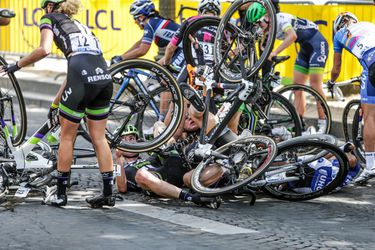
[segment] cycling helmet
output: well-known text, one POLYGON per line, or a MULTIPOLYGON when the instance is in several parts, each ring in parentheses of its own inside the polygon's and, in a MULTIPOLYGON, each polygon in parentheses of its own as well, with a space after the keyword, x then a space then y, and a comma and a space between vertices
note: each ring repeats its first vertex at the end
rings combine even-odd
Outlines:
POLYGON ((52 3, 57 4, 67 1, 65 0, 41 0, 41 5, 40 3, 41 8, 42 8, 44 9, 48 3, 52 3))
POLYGON ((246 17, 247 19, 250 23, 253 23, 257 21, 261 18, 266 14, 266 10, 263 6, 263 5, 257 2, 256 2, 252 4, 251 5, 248 9, 246 13, 246 17))
POLYGON ((219 0, 201 0, 198 5, 198 12, 200 13, 204 13, 205 11, 214 12, 217 14, 215 15, 220 15, 221 11, 221 4, 219 0))
POLYGON ((155 11, 155 7, 154 3, 149 0, 136 0, 131 4, 129 13, 134 16, 143 15, 147 17, 154 13, 155 11))
POLYGON ((136 136, 137 139, 139 135, 137 128, 135 126, 131 125, 127 125, 127 126, 123 132, 122 132, 121 136, 129 135, 132 134, 136 136))
POLYGON ((358 22, 358 18, 353 14, 349 12, 343 12, 338 15, 334 21, 333 26, 333 28, 334 34, 346 25, 350 19, 355 20, 353 21, 358 22))

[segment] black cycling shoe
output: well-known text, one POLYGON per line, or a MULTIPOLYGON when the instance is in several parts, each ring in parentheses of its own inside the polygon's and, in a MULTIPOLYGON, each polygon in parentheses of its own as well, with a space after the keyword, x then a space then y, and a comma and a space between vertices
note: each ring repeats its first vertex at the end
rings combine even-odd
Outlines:
POLYGON ((116 200, 115 196, 104 196, 102 193, 101 195, 94 197, 90 198, 86 198, 86 202, 89 203, 92 208, 101 208, 104 206, 114 206, 115 204, 115 200, 116 200))
POLYGON ((199 95, 195 89, 186 83, 180 83, 179 85, 183 96, 192 104, 194 108, 198 110, 199 112, 203 112, 205 109, 205 105, 202 99, 199 95))
POLYGON ((59 207, 64 206, 67 204, 67 195, 59 195, 56 194, 52 195, 49 201, 51 206, 55 206, 59 207))
POLYGON ((200 201, 193 202, 195 203, 195 204, 206 207, 210 208, 217 209, 219 208, 222 202, 222 199, 218 196, 216 197, 200 197, 200 201))

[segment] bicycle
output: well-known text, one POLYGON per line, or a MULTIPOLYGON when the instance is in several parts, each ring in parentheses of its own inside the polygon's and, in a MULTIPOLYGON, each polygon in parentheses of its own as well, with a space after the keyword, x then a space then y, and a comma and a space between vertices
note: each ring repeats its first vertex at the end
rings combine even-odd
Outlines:
MULTIPOLYGON (((251 107, 245 106, 241 116, 238 128, 240 134, 244 129, 248 129, 254 134, 264 134, 271 135, 272 129, 286 127, 290 133, 291 137, 300 136, 302 132, 302 126, 298 115, 293 105, 284 97, 278 93, 272 91, 273 87, 278 85, 280 81, 279 72, 274 72, 274 68, 277 64, 286 60, 290 57, 275 57, 273 62, 271 71, 262 79, 263 83, 263 92, 255 104, 251 107)), ((208 60, 213 60, 213 44, 204 40, 206 30, 215 31, 220 21, 220 18, 214 17, 203 17, 193 21, 185 31, 183 39, 183 47, 186 63, 194 67, 199 66, 196 45, 200 46, 204 53, 204 58, 200 61, 204 61, 204 65, 208 60)), ((215 98, 217 105, 221 105, 227 101, 225 97, 231 92, 219 94, 219 99, 215 98)), ((233 32, 234 28, 229 25, 226 29, 233 32)))
MULTIPOLYGON (((342 119, 343 129, 344 136, 346 141, 353 141, 355 148, 355 152, 358 158, 364 163, 366 162, 364 155, 365 149, 364 151, 363 136, 363 116, 362 112, 361 103, 359 99, 354 99, 347 103, 343 111, 342 119), (352 123, 351 133, 349 133, 350 129, 349 128, 349 123, 352 123)), ((359 86, 361 82, 361 76, 357 76, 359 77, 354 77, 344 81, 334 83, 332 86, 327 86, 327 87, 333 98, 335 96, 343 100, 343 95, 338 91, 339 87, 346 86, 350 85, 359 86)))

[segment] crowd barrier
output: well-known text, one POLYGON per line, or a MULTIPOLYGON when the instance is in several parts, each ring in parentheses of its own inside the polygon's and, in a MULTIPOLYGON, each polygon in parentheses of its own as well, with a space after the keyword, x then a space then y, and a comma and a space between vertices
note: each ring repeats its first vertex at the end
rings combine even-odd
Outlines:
MULTIPOLYGON (((91 28, 94 33, 100 40, 105 58, 108 59, 115 55, 121 54, 142 37, 142 32, 134 22, 133 18, 129 14, 129 6, 133 0, 119 0, 113 1, 91 0, 82 0, 83 6, 83 10, 76 17, 79 21, 91 28)), ((38 27, 38 23, 41 17, 45 13, 39 7, 39 1, 31 0, 0 0, 0 8, 10 8, 14 10, 17 15, 9 26, 0 28, 0 52, 21 55, 28 53, 39 45, 40 34, 38 27)), ((281 11, 290 13, 294 15, 314 21, 319 25, 319 28, 330 44, 330 50, 328 62, 325 71, 328 75, 324 78, 329 78, 329 72, 332 66, 333 49, 332 38, 332 23, 337 14, 344 11, 350 11, 357 15, 361 21, 367 21, 375 23, 374 6, 354 4, 346 5, 305 5, 281 4, 281 11)), ((345 52, 343 53, 343 69, 340 79, 345 79, 360 74, 361 67, 354 57, 345 52)), ((199 1, 181 0, 176 0, 176 21, 181 23, 182 19, 177 17, 178 12, 182 6, 191 7, 196 7, 199 1)), ((293 61, 278 66, 278 68, 284 76, 292 76, 293 68, 293 61)), ((296 56, 296 47, 292 46, 286 50, 281 54, 287 54, 292 56, 292 61, 296 56)), ((157 53, 157 47, 153 45, 150 52, 146 57, 152 59, 157 53)), ((186 9, 183 13, 183 17, 188 17, 197 13, 193 10, 186 9)), ((62 57, 62 55, 55 46, 51 56, 62 57)), ((228 8, 229 2, 223 3, 223 12, 228 8)), ((159 6, 159 1, 154 1, 157 9, 159 6)), ((277 45, 281 42, 276 42, 276 47, 277 45)))

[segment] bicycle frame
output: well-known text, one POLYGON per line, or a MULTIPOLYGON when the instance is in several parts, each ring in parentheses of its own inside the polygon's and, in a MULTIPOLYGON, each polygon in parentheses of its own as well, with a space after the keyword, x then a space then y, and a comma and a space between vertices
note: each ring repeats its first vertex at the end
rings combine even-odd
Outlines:
MULTIPOLYGON (((128 86, 131 78, 134 79, 135 83, 142 92, 144 94, 148 97, 150 97, 148 90, 147 89, 142 83, 141 79, 139 78, 138 74, 143 75, 149 78, 153 78, 151 75, 144 72, 140 70, 134 69, 133 69, 129 71, 129 77, 124 77, 119 90, 116 94, 114 100, 115 101, 111 103, 110 107, 110 111, 112 110, 114 105, 119 99, 128 86)), ((159 119, 160 115, 160 112, 152 97, 150 100, 150 104, 152 108, 156 114, 158 119, 159 119)))
MULTIPOLYGON (((57 126, 53 124, 48 120, 27 140, 27 141, 16 147, 13 146, 11 137, 6 122, 1 115, 1 128, 4 134, 7 145, 9 151, 5 153, 11 153, 13 155, 17 170, 18 169, 34 169, 32 168, 45 169, 53 167, 53 162, 47 159, 41 155, 37 153, 32 151, 37 144, 53 129, 57 126), (37 160, 29 161, 25 158, 30 155, 37 160)), ((11 97, 4 97, 0 102, 9 101, 11 97)), ((15 121, 13 116, 12 118, 12 123, 13 129, 15 126, 15 121)), ((13 105, 11 105, 11 111, 13 115, 13 105)))

